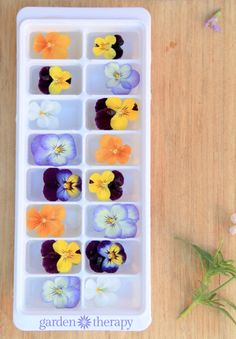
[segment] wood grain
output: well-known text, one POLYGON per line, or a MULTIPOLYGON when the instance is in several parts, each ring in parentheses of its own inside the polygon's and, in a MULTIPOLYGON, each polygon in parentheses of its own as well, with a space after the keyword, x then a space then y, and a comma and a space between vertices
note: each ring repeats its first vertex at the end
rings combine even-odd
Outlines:
MULTIPOLYGON (((152 91, 153 95, 152 106, 152 253, 153 280, 152 293, 153 322, 149 329, 140 333, 98 333, 99 338, 207 339, 236 339, 236 327, 228 320, 214 311, 202 308, 197 309, 187 319, 176 321, 177 314, 189 300, 191 290, 196 284, 199 276, 195 272, 195 262, 190 252, 174 239, 174 235, 180 235, 213 250, 217 246, 220 240, 224 240, 224 252, 226 256, 236 259, 236 239, 227 233, 230 214, 236 211, 236 182, 235 178, 236 156, 236 15, 236 0, 190 0, 142 0, 138 1, 118 0, 48 1, 0 0, 0 132, 0 259, 0 337, 6 339, 15 338, 48 338, 95 338, 96 333, 44 333, 20 332, 13 326, 12 319, 13 245, 14 229, 14 184, 15 142, 15 18, 18 9, 27 6, 144 6, 152 13, 152 91), (202 27, 204 20, 218 8, 222 8, 223 15, 221 19, 222 33, 215 33, 202 27)), ((228 296, 236 301, 236 282, 227 289, 228 296)))

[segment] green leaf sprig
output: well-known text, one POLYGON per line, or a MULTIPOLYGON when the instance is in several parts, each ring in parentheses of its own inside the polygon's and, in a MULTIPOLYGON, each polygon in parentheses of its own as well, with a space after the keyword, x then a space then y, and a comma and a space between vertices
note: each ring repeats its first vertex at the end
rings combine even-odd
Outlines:
POLYGON ((197 255, 200 261, 202 269, 202 279, 198 288, 193 291, 191 304, 189 305, 179 314, 178 319, 182 318, 190 313, 193 309, 195 307, 199 305, 204 305, 215 309, 222 313, 230 319, 236 326, 236 321, 229 312, 226 308, 228 306, 235 310, 236 310, 236 305, 232 302, 226 298, 219 296, 218 292, 224 287, 236 278, 236 268, 233 260, 225 260, 221 251, 222 243, 218 248, 213 255, 196 245, 179 238, 175 238, 182 241, 183 241, 191 246, 191 247, 197 255), (226 281, 216 288, 210 291, 210 285, 214 276, 219 275, 227 276, 228 278, 226 281))

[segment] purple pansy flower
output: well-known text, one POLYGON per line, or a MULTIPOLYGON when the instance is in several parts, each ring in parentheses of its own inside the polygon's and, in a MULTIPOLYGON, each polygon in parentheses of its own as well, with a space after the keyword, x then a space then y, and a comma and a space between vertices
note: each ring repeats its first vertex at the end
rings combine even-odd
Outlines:
POLYGON ((108 241, 93 241, 88 244, 86 251, 86 255, 89 260, 90 266, 91 269, 96 272, 101 273, 101 272, 114 273, 118 270, 119 266, 125 263, 127 257, 123 247, 120 243, 108 241))
POLYGON ((79 303, 80 299, 80 279, 77 277, 68 277, 62 276, 64 277, 58 277, 53 280, 49 280, 45 281, 43 285, 41 294, 43 301, 47 303, 51 303, 57 308, 73 308, 79 303))
POLYGON ((106 83, 107 87, 110 88, 113 94, 129 94, 133 88, 134 88, 139 85, 140 80, 140 76, 139 72, 133 69, 131 65, 127 64, 121 65, 115 62, 108 63, 110 64, 105 65, 105 74, 108 79, 106 83))
POLYGON ((57 201, 55 200, 67 201, 72 198, 76 198, 81 192, 82 188, 82 184, 80 176, 76 174, 73 174, 70 170, 66 169, 59 170, 58 168, 48 168, 44 173, 43 178, 44 182, 44 186, 43 193, 46 199, 50 201, 57 201))
POLYGON ((31 144, 31 150, 34 160, 37 165, 41 165, 62 166, 67 164, 67 163, 75 158, 77 153, 76 149, 76 145, 73 137, 69 134, 64 134, 60 135, 54 134, 44 134, 40 135, 36 135, 33 140, 31 144))

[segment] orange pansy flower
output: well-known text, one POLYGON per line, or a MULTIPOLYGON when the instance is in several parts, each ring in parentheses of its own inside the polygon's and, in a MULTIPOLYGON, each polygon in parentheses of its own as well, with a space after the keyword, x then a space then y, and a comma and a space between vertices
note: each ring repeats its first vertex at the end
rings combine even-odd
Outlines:
POLYGON ((35 52, 40 53, 42 53, 42 57, 46 59, 63 59, 67 57, 68 55, 68 50, 67 50, 71 42, 69 36, 55 32, 50 32, 45 35, 45 36, 41 33, 37 34, 34 39, 34 43, 33 47, 35 52))
POLYGON ((117 163, 125 164, 129 159, 131 152, 131 148, 129 145, 125 145, 122 143, 122 139, 119 137, 109 135, 105 135, 100 139, 100 143, 101 147, 96 151, 96 159, 98 162, 110 164, 111 165, 117 163))
POLYGON ((42 237, 53 236, 57 237, 62 235, 64 232, 64 225, 62 222, 65 218, 65 208, 60 205, 44 205, 39 212, 39 209, 33 208, 28 209, 27 214, 27 226, 29 230, 35 230, 38 236, 42 237))

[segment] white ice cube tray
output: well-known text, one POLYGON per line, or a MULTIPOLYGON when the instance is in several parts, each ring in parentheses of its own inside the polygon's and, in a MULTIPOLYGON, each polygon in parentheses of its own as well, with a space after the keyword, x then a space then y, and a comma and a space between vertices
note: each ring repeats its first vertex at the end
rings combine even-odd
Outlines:
POLYGON ((17 136, 16 167, 15 255, 14 296, 14 322, 17 327, 23 330, 124 330, 134 331, 144 330, 151 322, 150 287, 150 67, 151 55, 150 32, 150 15, 144 8, 23 8, 17 15, 17 106, 16 129, 17 136), (40 238, 26 228, 26 212, 29 207, 39 207, 45 204, 54 204, 45 199, 42 192, 43 182, 42 174, 49 166, 39 166, 35 164, 30 149, 30 143, 34 135, 46 133, 69 133, 74 136, 77 146, 78 156, 65 167, 82 176, 82 194, 78 199, 66 202, 57 201, 56 204, 63 204, 67 211, 65 234, 60 237, 68 241, 76 241, 81 245, 82 259, 80 265, 74 267, 68 275, 79 277, 81 282, 81 298, 77 307, 59 309, 41 300, 41 288, 45 281, 65 274, 49 274, 43 269, 40 251, 41 243, 49 238, 40 238), (133 122, 125 131, 108 131, 98 130, 94 122, 95 112, 94 108, 96 100, 113 95, 105 85, 104 66, 112 60, 93 56, 92 49, 95 37, 118 33, 124 38, 123 53, 122 59, 113 60, 122 65, 128 63, 140 72, 141 79, 139 85, 128 95, 118 95, 123 99, 129 97, 135 98, 139 104, 140 120, 133 122), (115 274, 95 273, 90 268, 85 254, 86 244, 93 240, 104 240, 103 235, 92 229, 92 208, 100 203, 110 205, 115 203, 131 203, 137 206, 140 216, 137 235, 133 238, 116 240, 123 245, 127 254, 127 260, 115 274), (117 169, 123 173, 125 180, 122 197, 114 202, 100 202, 88 189, 89 175, 93 172, 101 172, 107 169, 117 169), (100 137, 105 134, 118 135, 122 137, 123 141, 132 147, 132 156, 127 164, 111 166, 101 165, 95 160, 95 152, 100 137), (40 32, 64 32, 70 36, 71 44, 68 59, 43 59, 33 51, 33 36, 40 32), (120 278, 121 286, 118 292, 118 300, 114 306, 98 307, 84 297, 85 282, 89 278, 95 278, 106 275, 111 279, 120 278), (41 67, 58 65, 72 73, 72 87, 59 95, 45 95, 38 90, 38 74, 41 67), (41 102, 43 100, 54 100, 60 102, 63 108, 59 118, 59 129, 51 131, 39 129, 28 117, 28 106, 31 101, 41 102))

